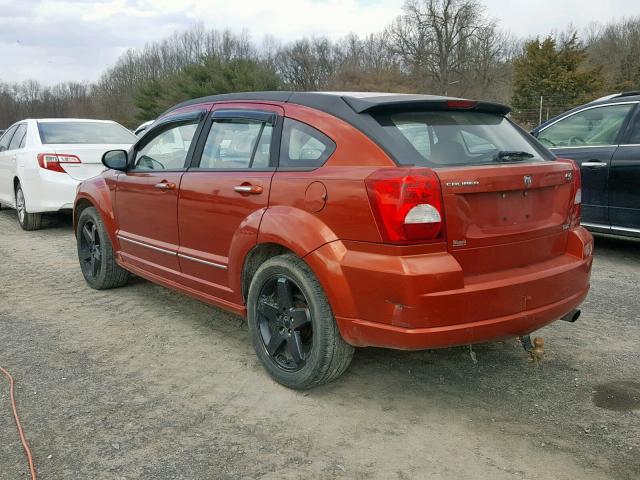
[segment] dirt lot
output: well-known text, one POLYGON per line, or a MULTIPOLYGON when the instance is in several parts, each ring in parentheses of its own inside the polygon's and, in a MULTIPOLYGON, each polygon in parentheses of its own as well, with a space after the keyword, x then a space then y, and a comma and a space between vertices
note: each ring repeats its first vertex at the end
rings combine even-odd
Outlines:
MULTIPOLYGON (((29 233, 20 231, 13 211, 0 211, 0 363, 16 377, 19 407, 41 479, 296 479, 337 478, 360 479, 640 479, 640 242, 599 236, 591 293, 583 307, 583 315, 576 325, 559 322, 540 331, 546 341, 547 359, 539 366, 530 363, 515 341, 476 346, 477 364, 472 361, 468 347, 408 353, 373 349, 359 350, 349 371, 336 383, 305 393, 292 392, 272 382, 262 370, 251 348, 244 323, 238 318, 137 278, 123 289, 99 292, 86 288, 76 261, 74 240, 68 218, 45 230, 29 233)), ((0 479, 28 478, 3 383, 0 402, 0 479)))

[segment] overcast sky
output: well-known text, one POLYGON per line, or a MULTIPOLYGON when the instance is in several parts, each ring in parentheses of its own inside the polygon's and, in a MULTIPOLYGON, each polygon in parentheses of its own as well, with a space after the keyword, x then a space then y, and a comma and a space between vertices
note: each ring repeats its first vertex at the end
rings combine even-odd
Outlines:
MULTIPOLYGON (((126 48, 139 47, 201 21, 206 27, 222 29, 229 28, 239 32, 246 28, 257 41, 268 33, 284 41, 308 35, 326 35, 332 38, 338 38, 350 32, 361 34, 379 31, 401 12, 402 0, 244 0, 0 0, 0 51, 3 58, 0 81, 19 81, 31 78, 47 84, 68 80, 95 80, 126 48)), ((482 0, 489 14, 497 19, 502 27, 519 36, 533 36, 563 29, 570 23, 580 29, 595 21, 604 22, 627 15, 640 15, 640 0, 482 0)))

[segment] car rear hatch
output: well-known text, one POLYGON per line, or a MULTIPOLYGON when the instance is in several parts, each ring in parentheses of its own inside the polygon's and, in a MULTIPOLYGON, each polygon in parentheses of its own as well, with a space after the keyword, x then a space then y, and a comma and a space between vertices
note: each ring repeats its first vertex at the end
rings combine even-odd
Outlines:
MULTIPOLYGON (((497 104, 433 97, 422 100, 411 97, 396 96, 391 100, 365 98, 348 101, 356 111, 369 113, 383 129, 374 138, 394 159, 401 170, 412 169, 408 173, 434 171, 440 182, 442 205, 429 201, 441 214, 431 216, 444 227, 440 236, 433 241, 446 241, 447 248, 463 268, 465 278, 490 274, 516 269, 508 274, 517 274, 517 270, 533 264, 539 264, 565 254, 569 227, 575 226, 580 203, 579 172, 570 161, 559 161, 532 137, 507 119, 508 108, 497 104)), ((405 183, 415 182, 415 176, 405 178, 405 183)), ((428 198, 423 192, 420 198, 428 198)))
POLYGON ((573 168, 570 163, 552 161, 547 162, 435 169, 441 182, 448 249, 460 263, 466 275, 470 275, 527 266, 564 254, 566 250, 566 232, 569 227, 569 216, 574 200, 573 168))

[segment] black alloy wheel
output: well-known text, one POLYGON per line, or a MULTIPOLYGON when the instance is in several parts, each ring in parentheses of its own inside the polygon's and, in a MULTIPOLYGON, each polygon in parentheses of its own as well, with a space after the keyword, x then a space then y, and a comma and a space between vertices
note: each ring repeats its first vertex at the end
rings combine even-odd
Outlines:
POLYGON ((126 284, 129 276, 127 271, 118 265, 109 236, 99 213, 94 207, 87 207, 78 214, 76 234, 77 250, 82 273, 89 286, 97 290, 101 290, 120 287, 126 284))
POLYGON ((90 279, 96 279, 99 275, 102 263, 102 248, 100 238, 97 227, 93 221, 89 218, 82 227, 79 245, 79 257, 84 276, 90 279))
POLYGON ((259 331, 262 343, 270 359, 280 368, 289 372, 294 372, 302 369, 310 355, 313 344, 313 325, 308 301, 300 288, 292 279, 282 275, 278 275, 271 278, 264 283, 258 297, 256 308, 259 331))

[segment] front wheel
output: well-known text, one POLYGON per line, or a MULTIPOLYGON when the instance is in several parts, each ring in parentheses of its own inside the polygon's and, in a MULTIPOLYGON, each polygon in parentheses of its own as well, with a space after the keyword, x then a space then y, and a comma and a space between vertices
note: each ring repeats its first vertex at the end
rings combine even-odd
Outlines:
POLYGON ((83 210, 78 220, 76 233, 78 256, 83 275, 87 283, 93 288, 99 290, 120 287, 128 281, 128 272, 117 264, 110 240, 98 211, 93 206, 83 210))
POLYGON ((42 226, 42 214, 36 213, 29 213, 26 209, 26 203, 24 193, 20 184, 18 183, 15 193, 17 215, 19 223, 22 229, 26 231, 31 231, 40 229, 42 226))
POLYGON ((329 382, 337 378, 348 368, 354 353, 354 348, 343 340, 338 330, 331 308, 320 284, 308 265, 292 253, 271 258, 261 266, 252 279, 247 300, 249 330, 254 348, 260 361, 268 372, 277 382, 294 389, 306 389, 329 382))

